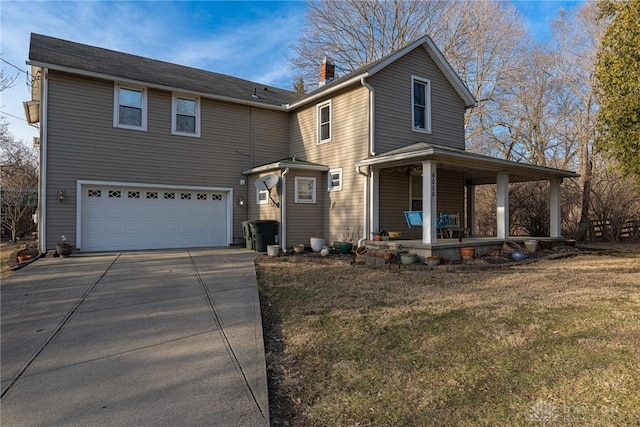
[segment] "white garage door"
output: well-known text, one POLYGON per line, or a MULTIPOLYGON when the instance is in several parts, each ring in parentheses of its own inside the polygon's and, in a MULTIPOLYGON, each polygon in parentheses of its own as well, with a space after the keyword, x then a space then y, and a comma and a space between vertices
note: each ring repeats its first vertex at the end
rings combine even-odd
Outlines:
POLYGON ((102 251, 148 249, 223 246, 227 246, 227 193, 214 191, 124 187, 83 185, 81 189, 81 251, 102 251))

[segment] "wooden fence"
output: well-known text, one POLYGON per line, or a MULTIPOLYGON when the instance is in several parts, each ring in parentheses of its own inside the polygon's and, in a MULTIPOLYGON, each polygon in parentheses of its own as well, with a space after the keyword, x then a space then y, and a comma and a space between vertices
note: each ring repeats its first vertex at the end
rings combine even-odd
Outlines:
POLYGON ((632 219, 620 224, 614 224, 610 221, 595 220, 591 221, 590 240, 620 241, 621 240, 636 240, 640 239, 640 219, 632 219))

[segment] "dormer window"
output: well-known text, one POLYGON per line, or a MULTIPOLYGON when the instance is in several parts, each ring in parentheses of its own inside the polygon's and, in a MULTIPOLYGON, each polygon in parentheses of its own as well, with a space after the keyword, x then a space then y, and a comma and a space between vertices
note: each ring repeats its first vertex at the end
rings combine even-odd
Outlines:
POLYGON ((431 133, 431 113, 430 80, 412 76, 412 116, 413 130, 417 132, 431 133))
POLYGON ((114 127, 147 131, 147 93, 146 88, 141 88, 121 85, 116 83, 114 89, 114 127))

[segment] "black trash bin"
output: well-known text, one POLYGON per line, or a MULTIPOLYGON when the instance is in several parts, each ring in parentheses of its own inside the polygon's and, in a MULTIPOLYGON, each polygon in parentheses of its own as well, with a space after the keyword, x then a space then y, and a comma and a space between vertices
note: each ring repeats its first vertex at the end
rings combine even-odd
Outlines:
POLYGON ((242 222, 243 234, 245 241, 246 248, 249 249, 254 250, 253 241, 253 239, 251 233, 251 228, 250 223, 255 222, 253 221, 250 220, 242 222))
POLYGON ((253 249, 259 252, 267 252, 267 245, 272 245, 276 244, 275 237, 278 233, 278 221, 272 220, 258 220, 256 221, 251 221, 249 224, 253 242, 253 249))

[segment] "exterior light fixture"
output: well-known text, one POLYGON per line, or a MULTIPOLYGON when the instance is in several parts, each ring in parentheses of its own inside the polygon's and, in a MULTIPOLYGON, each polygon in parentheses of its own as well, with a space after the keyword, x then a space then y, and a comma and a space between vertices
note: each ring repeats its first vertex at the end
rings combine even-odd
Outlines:
POLYGON ((58 200, 59 202, 63 202, 64 200, 64 190, 60 189, 62 190, 59 190, 58 195, 58 200))

